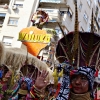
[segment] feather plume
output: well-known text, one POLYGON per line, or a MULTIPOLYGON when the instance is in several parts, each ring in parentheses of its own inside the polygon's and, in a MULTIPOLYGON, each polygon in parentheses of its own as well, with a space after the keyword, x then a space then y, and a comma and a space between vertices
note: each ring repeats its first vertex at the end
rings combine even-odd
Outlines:
POLYGON ((78 17, 77 4, 77 0, 75 2, 75 32, 73 38, 73 62, 75 59, 75 55, 79 45, 79 28, 78 30, 79 26, 78 17))
POLYGON ((91 23, 91 33, 88 44, 87 46, 88 46, 86 54, 86 66, 89 66, 89 61, 91 57, 91 55, 93 51, 93 43, 94 39, 93 34, 94 33, 93 28, 94 24, 93 26, 93 10, 92 10, 91 23))
POLYGON ((92 8, 92 12, 91 21, 91 33, 95 32, 94 31, 94 27, 93 18, 93 10, 92 8))

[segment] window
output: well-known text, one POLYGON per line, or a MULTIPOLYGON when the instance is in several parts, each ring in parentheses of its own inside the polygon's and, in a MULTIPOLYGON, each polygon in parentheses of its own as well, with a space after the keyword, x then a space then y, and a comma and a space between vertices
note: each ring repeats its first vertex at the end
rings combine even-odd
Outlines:
MULTIPOLYGON (((95 24, 94 23, 93 31, 96 32, 97 32, 97 28, 95 24)), ((88 30, 89 33, 91 30, 91 23, 89 23, 88 30)))
POLYGON ((57 18, 52 18, 48 21, 51 22, 57 22, 57 18))
POLYGON ((59 27, 56 27, 55 30, 57 34, 57 40, 61 39, 63 36, 63 35, 59 27))
POLYGON ((94 32, 97 32, 97 28, 95 24, 94 27, 94 32))
POLYGON ((60 29, 55 29, 55 30, 58 36, 61 32, 60 29))
POLYGON ((60 15, 63 16, 65 16, 63 15, 67 12, 65 11, 60 11, 60 15))
POLYGON ((87 0, 87 2, 89 6, 90 8, 91 6, 91 0, 87 0))
POLYGON ((100 0, 98 0, 98 3, 100 7, 100 0))
POLYGON ((74 4, 76 3, 76 0, 73 0, 74 4))
POLYGON ((81 26, 81 31, 84 32, 84 30, 81 26))
POLYGON ((91 24, 89 22, 88 31, 89 33, 91 30, 91 24))
POLYGON ((79 9, 81 12, 82 7, 82 3, 80 1, 79 9))
POLYGON ((17 26, 18 24, 18 18, 10 17, 8 23, 8 25, 12 25, 17 26))
POLYGON ((88 17, 86 11, 84 14, 84 18, 86 22, 88 21, 88 17))
POLYGON ((65 34, 69 34, 67 33, 69 32, 65 25, 62 25, 62 28, 65 34))
POLYGON ((0 13, 0 27, 4 26, 3 25, 6 14, 4 13, 0 13))
POLYGON ((5 36, 3 36, 2 42, 7 46, 11 46, 12 45, 13 37, 5 36))
POLYGON ((97 5, 96 7, 95 16, 97 17, 99 9, 97 5))
POLYGON ((68 10, 68 8, 60 8, 59 10, 59 14, 62 16, 64 16, 64 15, 68 10))
POLYGON ((98 22, 100 22, 100 13, 98 16, 98 22))
POLYGON ((15 0, 14 6, 15 5, 21 7, 23 7, 24 0, 15 0))
POLYGON ((72 14, 73 14, 70 8, 68 8, 67 15, 71 18, 72 18, 72 14))

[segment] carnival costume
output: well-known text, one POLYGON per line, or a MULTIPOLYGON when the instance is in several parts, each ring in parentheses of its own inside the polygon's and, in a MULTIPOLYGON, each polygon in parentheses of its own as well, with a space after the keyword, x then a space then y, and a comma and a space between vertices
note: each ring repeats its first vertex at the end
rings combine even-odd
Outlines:
POLYGON ((24 96, 24 99, 20 99, 22 100, 26 100, 26 98, 31 88, 32 82, 32 80, 26 77, 21 77, 16 88, 14 90, 12 94, 12 95, 9 100, 19 100, 19 95, 24 96), (27 88, 27 90, 25 90, 21 89, 21 86, 22 82, 26 82, 27 88))

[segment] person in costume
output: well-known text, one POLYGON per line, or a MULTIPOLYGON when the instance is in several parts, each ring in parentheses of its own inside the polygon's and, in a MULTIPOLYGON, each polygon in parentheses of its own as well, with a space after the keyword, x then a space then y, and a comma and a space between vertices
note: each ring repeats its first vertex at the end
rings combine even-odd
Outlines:
MULTIPOLYGON (((68 73, 68 71, 66 75, 64 75, 63 81, 60 92, 59 93, 56 99, 57 100, 92 100, 93 94, 92 95, 93 89, 94 74, 95 70, 94 69, 87 67, 79 67, 79 69, 77 70, 72 70, 69 74, 70 74, 70 78, 69 78, 68 73), (70 86, 71 84, 71 88, 70 86), (75 98, 77 99, 74 99, 75 98)), ((37 78, 35 85, 33 86, 33 90, 31 90, 32 96, 38 97, 37 98, 37 100, 40 100, 38 99, 43 97, 37 96, 38 94, 36 93, 42 94, 42 89, 48 84, 44 81, 47 74, 48 73, 44 72, 37 78), (35 89, 39 91, 38 92, 36 91, 35 90, 35 89), (44 77, 43 75, 44 73, 44 77)), ((67 68, 70 66, 66 66, 67 68)))
POLYGON ((8 89, 10 85, 9 86, 12 74, 12 71, 7 67, 9 66, 1 65, 0 68, 0 75, 1 73, 0 78, 1 78, 0 85, 0 95, 1 99, 5 99, 10 92, 10 90, 8 94, 8 89))
POLYGON ((21 77, 18 83, 18 84, 14 90, 10 98, 8 99, 11 100, 26 100, 26 98, 31 88, 32 82, 33 81, 29 78, 25 77, 21 77))

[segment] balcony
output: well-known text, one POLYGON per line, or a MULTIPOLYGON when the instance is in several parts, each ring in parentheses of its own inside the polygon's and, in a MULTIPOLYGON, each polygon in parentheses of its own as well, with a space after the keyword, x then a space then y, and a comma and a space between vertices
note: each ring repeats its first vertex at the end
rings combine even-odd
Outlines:
POLYGON ((41 9, 46 12, 49 16, 49 18, 48 22, 57 22, 61 21, 61 17, 60 14, 59 9, 50 9, 40 8, 37 10, 41 9))
POLYGON ((67 4, 66 0, 47 0, 49 1, 45 0, 41 0, 39 6, 41 8, 57 8, 55 9, 63 8, 67 8, 67 4), (52 3, 52 1, 53 1, 53 2, 52 3))

